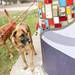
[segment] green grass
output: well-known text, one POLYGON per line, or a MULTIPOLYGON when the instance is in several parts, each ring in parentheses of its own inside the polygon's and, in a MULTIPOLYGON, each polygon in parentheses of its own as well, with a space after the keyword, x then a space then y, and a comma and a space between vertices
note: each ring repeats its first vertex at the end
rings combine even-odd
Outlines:
MULTIPOLYGON (((6 49, 1 46, 0 47, 0 75, 9 75, 11 69, 14 63, 17 61, 18 57, 18 53, 13 47, 13 51, 14 57, 11 61, 9 58, 7 54, 8 53, 7 50, 8 49, 6 49)), ((26 19, 26 20, 23 21, 28 24, 31 30, 32 34, 35 32, 35 24, 37 20, 37 18, 35 18, 35 16, 36 10, 30 14, 26 19)), ((1 26, 8 23, 8 21, 4 14, 3 13, 0 17, 0 26, 1 26)), ((12 17, 15 18, 18 14, 19 16, 19 12, 13 12, 15 13, 11 13, 12 17)), ((10 45, 10 42, 6 41, 8 42, 8 45, 10 45)))

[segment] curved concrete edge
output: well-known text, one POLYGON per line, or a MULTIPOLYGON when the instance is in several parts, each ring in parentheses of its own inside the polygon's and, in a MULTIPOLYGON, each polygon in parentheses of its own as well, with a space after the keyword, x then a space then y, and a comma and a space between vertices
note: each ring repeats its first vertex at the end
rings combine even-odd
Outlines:
POLYGON ((59 51, 60 51, 69 56, 75 59, 75 23, 72 24, 64 29, 52 31, 49 31, 42 33, 41 37, 46 43, 55 48, 59 51))
POLYGON ((66 28, 54 31, 53 32, 61 35, 67 37, 71 38, 75 38, 75 22, 73 23, 72 24, 67 26, 66 28))
POLYGON ((75 73, 75 59, 72 58, 60 51, 53 47, 42 39, 41 38, 42 51, 43 59, 43 63, 44 69, 48 74, 49 75, 74 75, 75 73))
POLYGON ((47 31, 49 32, 45 32, 43 36, 52 41, 59 44, 67 46, 75 47, 75 38, 71 38, 71 37, 64 36, 61 34, 56 33, 52 31, 47 31))

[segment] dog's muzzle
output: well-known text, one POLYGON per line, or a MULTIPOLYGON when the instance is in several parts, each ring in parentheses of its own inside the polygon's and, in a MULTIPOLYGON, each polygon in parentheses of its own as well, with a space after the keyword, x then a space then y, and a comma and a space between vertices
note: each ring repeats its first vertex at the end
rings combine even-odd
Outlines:
POLYGON ((22 34, 20 37, 20 40, 22 44, 26 45, 26 43, 30 43, 30 41, 28 37, 26 35, 22 34))

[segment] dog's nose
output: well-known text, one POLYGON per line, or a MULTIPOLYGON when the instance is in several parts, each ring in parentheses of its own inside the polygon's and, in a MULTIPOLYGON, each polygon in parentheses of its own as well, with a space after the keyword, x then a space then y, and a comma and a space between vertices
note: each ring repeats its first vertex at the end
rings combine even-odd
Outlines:
POLYGON ((29 38, 27 36, 23 35, 20 37, 21 44, 22 42, 24 45, 28 42, 29 44, 29 38))

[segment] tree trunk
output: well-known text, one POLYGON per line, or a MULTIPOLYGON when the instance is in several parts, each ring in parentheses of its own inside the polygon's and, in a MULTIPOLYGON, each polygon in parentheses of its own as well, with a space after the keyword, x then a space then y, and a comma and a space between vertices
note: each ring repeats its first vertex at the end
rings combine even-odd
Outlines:
POLYGON ((20 4, 20 0, 17 0, 17 4, 20 4))
POLYGON ((2 4, 2 0, 0 2, 1 6, 2 4))

